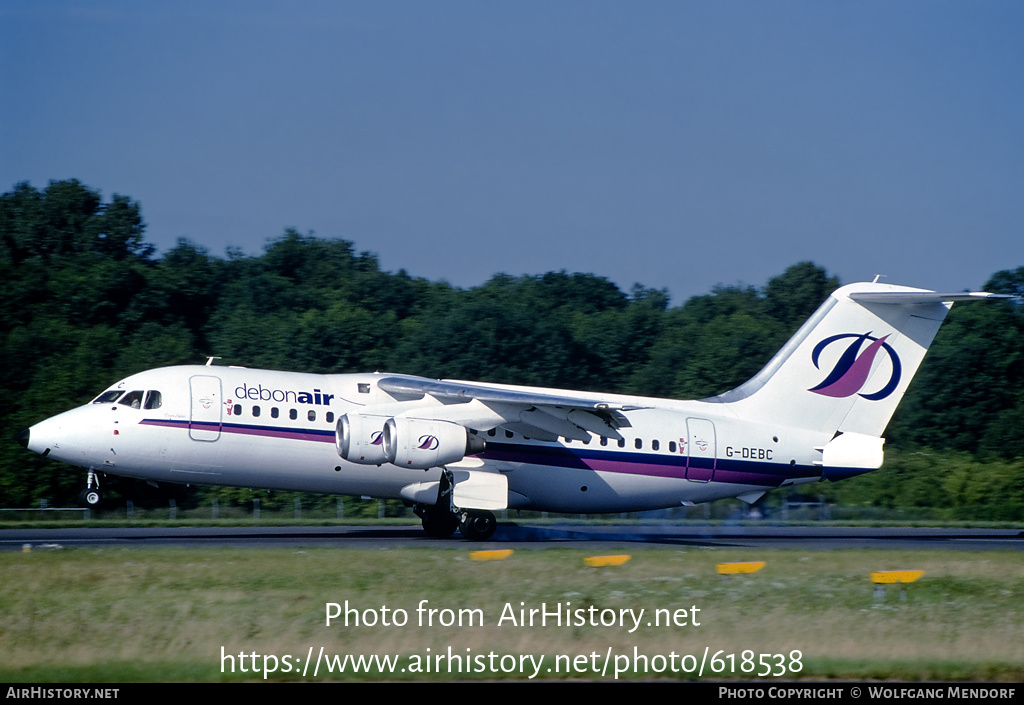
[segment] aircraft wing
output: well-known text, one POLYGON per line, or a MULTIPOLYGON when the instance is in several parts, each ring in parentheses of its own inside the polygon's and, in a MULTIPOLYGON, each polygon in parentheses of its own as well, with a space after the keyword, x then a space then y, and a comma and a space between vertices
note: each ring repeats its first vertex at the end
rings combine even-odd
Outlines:
POLYGON ((479 431, 499 427, 539 440, 554 440, 559 436, 579 440, 589 439, 590 433, 620 440, 621 436, 617 429, 631 425, 623 412, 644 407, 628 405, 608 399, 561 394, 557 391, 452 380, 438 380, 402 375, 387 375, 377 381, 377 386, 397 399, 423 400, 423 405, 415 404, 401 414, 411 416, 425 415, 433 419, 451 421, 479 431))

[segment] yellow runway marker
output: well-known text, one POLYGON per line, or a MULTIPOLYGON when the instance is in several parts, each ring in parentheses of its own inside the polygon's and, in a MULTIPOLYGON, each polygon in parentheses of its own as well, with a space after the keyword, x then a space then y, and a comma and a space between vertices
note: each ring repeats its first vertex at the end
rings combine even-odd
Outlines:
POLYGON ((730 575, 750 573, 756 572, 765 567, 766 561, 756 561, 753 562, 718 563, 716 567, 719 574, 724 575, 730 575))
POLYGON ((901 570, 899 571, 879 571, 871 573, 872 582, 878 584, 909 583, 914 582, 924 575, 924 570, 901 570))
POLYGON ((584 561, 587 566, 596 567, 612 566, 621 565, 630 560, 631 555, 612 555, 608 556, 597 556, 585 557, 584 561))
POLYGON ((477 561, 502 560, 508 557, 513 553, 513 549, 504 549, 500 550, 488 550, 471 552, 470 555, 471 559, 477 561))
POLYGON ((885 599, 886 588, 884 586, 888 584, 900 584, 900 600, 904 602, 907 598, 906 590, 901 586, 903 585, 914 582, 924 575, 924 570, 897 570, 893 571, 878 571, 870 573, 872 581, 875 585, 874 592, 874 600, 880 601, 885 599))

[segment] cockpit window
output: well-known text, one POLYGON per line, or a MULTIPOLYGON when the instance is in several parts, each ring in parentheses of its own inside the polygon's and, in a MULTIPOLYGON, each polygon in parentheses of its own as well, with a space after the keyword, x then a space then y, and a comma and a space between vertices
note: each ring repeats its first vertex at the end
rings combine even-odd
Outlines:
POLYGON ((123 394, 123 390, 112 390, 105 392, 96 398, 92 403, 96 404, 113 403, 123 394))
POLYGON ((159 409, 162 405, 162 396, 161 392, 155 390, 147 391, 144 407, 146 409, 159 409))
POLYGON ((126 394, 120 399, 118 403, 123 405, 130 406, 136 409, 141 408, 144 392, 140 390, 133 391, 126 394))

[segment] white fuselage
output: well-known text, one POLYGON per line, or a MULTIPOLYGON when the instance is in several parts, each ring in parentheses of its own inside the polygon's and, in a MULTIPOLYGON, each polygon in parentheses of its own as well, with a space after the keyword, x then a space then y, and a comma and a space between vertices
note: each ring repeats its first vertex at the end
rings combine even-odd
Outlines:
MULTIPOLYGON (((336 425, 341 414, 393 408, 404 403, 377 387, 378 374, 319 375, 231 367, 183 366, 152 370, 130 376, 108 391, 141 392, 112 403, 98 400, 38 423, 30 429, 29 449, 71 464, 117 475, 154 481, 413 499, 415 487, 437 482, 442 470, 404 468, 388 463, 365 465, 342 460, 336 444, 336 425)), ((487 443, 483 452, 446 467, 503 474, 508 480, 508 507, 567 512, 617 512, 656 509, 743 495, 755 496, 774 487, 822 479, 821 450, 831 434, 734 418, 728 404, 605 396, 635 407, 627 415, 630 426, 619 429, 620 439, 590 434, 589 440, 536 440, 502 428, 474 429, 487 443)))
MULTIPOLYGON (((380 374, 316 375, 207 365, 160 368, 130 376, 86 405, 44 421, 18 436, 30 450, 82 467, 145 480, 399 498, 413 505, 431 536, 451 535, 456 514, 464 534, 485 539, 494 529, 492 510, 509 507, 568 512, 620 512, 663 508, 730 497, 753 501, 772 488, 822 479, 837 480, 881 467, 885 428, 954 301, 994 298, 985 292, 943 293, 874 282, 845 285, 833 293, 756 376, 734 389, 708 400, 680 401, 380 374)), ((96 492, 84 501, 100 501, 96 492)))

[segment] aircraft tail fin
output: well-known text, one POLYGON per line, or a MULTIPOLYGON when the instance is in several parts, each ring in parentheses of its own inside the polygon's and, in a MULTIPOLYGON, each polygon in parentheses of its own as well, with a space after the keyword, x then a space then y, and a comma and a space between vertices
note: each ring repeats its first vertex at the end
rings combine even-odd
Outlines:
POLYGON ((844 286, 832 294, 765 367, 749 381, 731 391, 704 401, 734 404, 737 412, 747 418, 760 418, 803 429, 880 437, 918 368, 928 348, 954 301, 997 297, 981 292, 949 294, 879 283, 861 283, 844 286))

